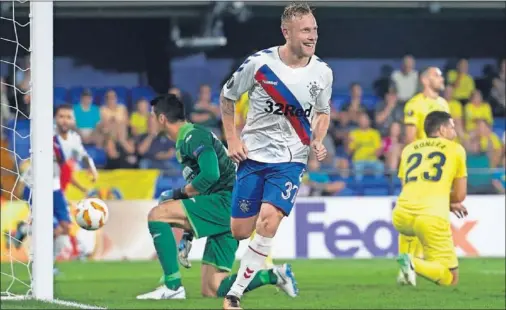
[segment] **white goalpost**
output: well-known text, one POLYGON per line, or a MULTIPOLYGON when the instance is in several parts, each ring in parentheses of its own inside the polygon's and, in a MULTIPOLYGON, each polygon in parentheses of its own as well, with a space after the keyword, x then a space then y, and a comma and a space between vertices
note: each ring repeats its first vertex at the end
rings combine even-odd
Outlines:
POLYGON ((31 89, 32 93, 30 118, 31 124, 31 152, 33 175, 33 182, 32 197, 33 201, 32 212, 32 281, 31 285, 33 297, 42 300, 53 300, 53 294, 53 187, 52 177, 53 173, 53 1, 31 1, 30 6, 30 37, 31 89))
MULTIPOLYGON (((25 24, 16 21, 16 3, 21 4, 26 3, 21 1, 11 1, 12 15, 2 16, 3 24, 8 21, 13 22, 14 38, 2 38, 2 41, 15 44, 15 54, 12 61, 2 60, 3 64, 11 65, 14 73, 13 82, 5 82, 4 88, 11 87, 15 98, 17 93, 30 95, 30 156, 33 177, 32 192, 33 205, 31 211, 31 237, 29 263, 19 262, 12 256, 12 241, 7 249, 2 249, 10 260, 9 266, 2 265, 2 277, 10 277, 11 281, 7 287, 2 287, 1 300, 11 300, 33 298, 39 300, 49 301, 53 300, 53 191, 53 51, 53 0, 44 1, 31 1, 29 9, 29 22, 25 24), (17 71, 30 74, 31 78, 28 90, 18 89, 15 75, 17 71), (17 63, 19 49, 27 50, 30 54, 30 68, 19 67, 17 63), (29 48, 25 42, 19 42, 17 28, 30 27, 30 39, 29 48), (18 279, 16 273, 18 263, 25 265, 28 271, 28 279, 18 279), (14 292, 10 291, 16 281, 21 282, 27 291, 22 293, 19 289, 14 292)), ((20 102, 16 99, 16 111, 13 129, 2 124, 2 130, 11 130, 14 144, 9 151, 15 158, 17 171, 8 171, 17 174, 16 185, 22 181, 17 163, 19 156, 16 152, 15 143, 16 138, 21 138, 17 131, 17 118, 23 113, 18 110, 20 102)), ((12 202, 20 199, 15 195, 15 186, 10 194, 12 202)), ((7 236, 2 237, 12 238, 9 231, 7 236)))

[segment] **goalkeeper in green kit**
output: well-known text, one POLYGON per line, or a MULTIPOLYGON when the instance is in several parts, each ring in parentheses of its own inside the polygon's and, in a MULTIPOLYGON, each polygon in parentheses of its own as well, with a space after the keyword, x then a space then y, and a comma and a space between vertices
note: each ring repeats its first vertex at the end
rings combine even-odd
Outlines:
MULTIPOLYGON (((172 228, 182 228, 186 235, 190 234, 196 238, 207 237, 202 263, 201 278, 202 295, 208 297, 224 297, 236 279, 236 275, 230 275, 238 245, 230 230, 231 197, 237 166, 229 159, 226 149, 213 133, 201 126, 190 123, 185 120, 184 104, 175 96, 168 94, 157 97, 151 101, 152 112, 169 138, 176 142, 177 159, 183 165, 183 174, 188 184, 181 188, 168 190, 162 193, 158 205, 148 213, 148 226, 164 275, 164 284, 151 292, 137 296, 137 299, 186 299, 186 294, 179 271, 178 250, 172 228)), ((245 291, 249 291, 265 285, 276 285, 290 296, 295 297, 297 290, 296 283, 289 265, 286 264, 258 272, 245 291)), ((182 241, 189 245, 188 239, 182 241)))

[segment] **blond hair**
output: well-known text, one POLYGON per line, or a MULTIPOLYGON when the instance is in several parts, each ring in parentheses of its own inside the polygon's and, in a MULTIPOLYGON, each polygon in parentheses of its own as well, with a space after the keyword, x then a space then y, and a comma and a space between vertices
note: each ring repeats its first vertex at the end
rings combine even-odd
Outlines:
POLYGON ((286 23, 290 21, 295 17, 299 17, 305 15, 312 14, 312 10, 308 3, 302 2, 292 2, 284 8, 284 10, 281 16, 281 24, 283 25, 286 23))

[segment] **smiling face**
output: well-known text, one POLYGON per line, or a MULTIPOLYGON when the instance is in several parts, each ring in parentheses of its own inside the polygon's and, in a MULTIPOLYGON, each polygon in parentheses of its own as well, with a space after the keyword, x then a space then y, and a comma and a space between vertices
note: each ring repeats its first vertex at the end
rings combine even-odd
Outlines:
POLYGON ((283 35, 285 38, 288 46, 292 52, 299 57, 310 57, 314 55, 318 37, 316 20, 309 6, 302 4, 292 4, 285 8, 285 10, 282 16, 282 23, 281 27, 283 35))

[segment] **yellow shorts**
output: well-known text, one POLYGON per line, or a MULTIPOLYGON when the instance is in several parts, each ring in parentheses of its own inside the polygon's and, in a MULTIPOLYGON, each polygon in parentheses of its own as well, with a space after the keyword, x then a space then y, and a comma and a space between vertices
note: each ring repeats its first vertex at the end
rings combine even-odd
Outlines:
POLYGON ((424 259, 428 261, 437 261, 441 263, 449 269, 454 269, 458 267, 458 260, 455 251, 452 235, 451 226, 449 221, 439 217, 428 215, 414 215, 396 207, 393 211, 392 218, 393 225, 399 233, 408 236, 416 236, 420 241, 423 247, 424 259))

